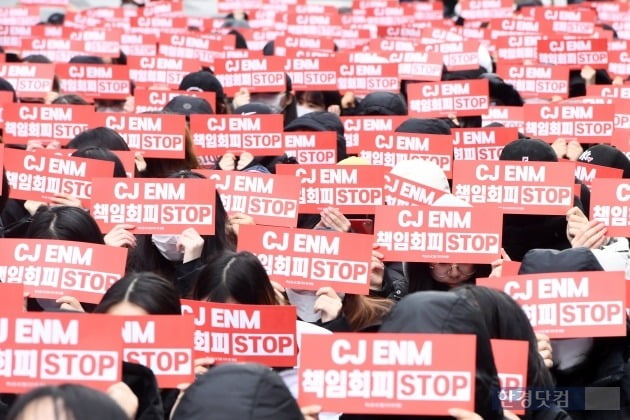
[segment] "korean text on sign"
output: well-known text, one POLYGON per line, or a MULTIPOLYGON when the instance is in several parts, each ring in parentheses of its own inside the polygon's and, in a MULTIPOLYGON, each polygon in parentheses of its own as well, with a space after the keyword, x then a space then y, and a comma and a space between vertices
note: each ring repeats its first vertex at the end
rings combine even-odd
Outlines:
POLYGON ((475 359, 476 337, 472 335, 402 334, 333 334, 329 335, 303 335, 300 353, 299 384, 299 401, 301 406, 316 404, 323 406, 323 410, 362 414, 383 414, 446 415, 448 409, 454 406, 474 410, 475 359))
POLYGON ((194 315, 194 357, 214 357, 217 361, 242 362, 254 362, 273 367, 293 367, 297 363, 296 318, 296 308, 292 306, 277 306, 225 304, 187 300, 182 300, 182 313, 194 315))

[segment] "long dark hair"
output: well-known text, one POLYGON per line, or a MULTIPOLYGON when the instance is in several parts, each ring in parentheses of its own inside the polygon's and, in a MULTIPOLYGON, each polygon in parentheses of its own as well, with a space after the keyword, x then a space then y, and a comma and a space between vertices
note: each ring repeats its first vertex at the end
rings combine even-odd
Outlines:
POLYGON ((204 300, 223 303, 232 300, 237 303, 246 304, 274 305, 278 303, 267 273, 263 265, 255 255, 249 252, 235 252, 225 251, 210 259, 207 264, 200 272, 196 280, 191 297, 196 300, 204 300))
POLYGON ((136 305, 142 308, 150 315, 156 315, 181 314, 181 306, 178 293, 173 284, 167 280, 154 273, 149 272, 129 273, 112 285, 106 292, 94 311, 96 313, 107 313, 111 307, 122 302, 128 302, 136 305))
POLYGON ((84 210, 76 207, 68 206, 57 206, 53 207, 41 206, 34 215, 26 233, 26 238, 49 239, 54 239, 74 241, 98 244, 104 244, 103 236, 95 220, 84 210))

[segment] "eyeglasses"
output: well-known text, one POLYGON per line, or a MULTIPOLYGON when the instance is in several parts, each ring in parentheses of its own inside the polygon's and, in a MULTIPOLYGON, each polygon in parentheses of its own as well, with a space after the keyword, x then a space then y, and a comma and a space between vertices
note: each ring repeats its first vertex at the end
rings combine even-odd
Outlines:
POLYGON ((475 274, 476 270, 474 268, 468 272, 462 270, 458 264, 438 263, 431 266, 433 270, 434 275, 441 278, 445 278, 451 275, 453 269, 456 268, 461 276, 470 277, 475 274))

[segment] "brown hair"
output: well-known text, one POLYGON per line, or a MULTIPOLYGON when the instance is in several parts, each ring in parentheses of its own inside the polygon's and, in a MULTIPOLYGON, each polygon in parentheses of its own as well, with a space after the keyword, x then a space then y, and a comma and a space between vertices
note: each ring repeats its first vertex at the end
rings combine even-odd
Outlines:
POLYGON ((351 327, 352 331, 360 331, 366 328, 380 324, 383 319, 389 312, 396 303, 389 299, 380 298, 351 294, 347 294, 344 299, 342 311, 351 327))

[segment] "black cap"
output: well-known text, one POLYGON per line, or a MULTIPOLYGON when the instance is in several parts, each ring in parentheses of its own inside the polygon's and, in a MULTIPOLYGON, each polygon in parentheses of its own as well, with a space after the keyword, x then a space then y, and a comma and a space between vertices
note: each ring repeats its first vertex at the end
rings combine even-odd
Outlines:
POLYGON ((192 114, 215 114, 210 104, 205 99, 184 95, 180 95, 173 98, 163 109, 164 112, 189 116, 192 114))
POLYGON ((553 162, 558 161, 557 155, 551 146, 543 141, 538 139, 518 139, 506 145, 500 155, 499 160, 508 161, 544 161, 553 162))
POLYGON ((233 114, 274 114, 273 109, 266 104, 257 102, 245 104, 234 109, 233 114))
POLYGON ((596 165, 604 166, 623 170, 623 178, 630 178, 630 161, 625 154, 615 147, 608 145, 600 144, 591 147, 583 152, 579 157, 578 161, 596 165))
POLYGON ((217 102, 221 102, 225 100, 225 97, 222 85, 218 79, 210 72, 204 70, 187 74, 180 83, 179 90, 187 91, 188 90, 199 90, 207 92, 215 92, 217 100, 217 102))
POLYGON ((359 104, 357 108, 357 115, 407 115, 407 106, 403 97, 398 94, 390 92, 372 92, 367 95, 359 104))

